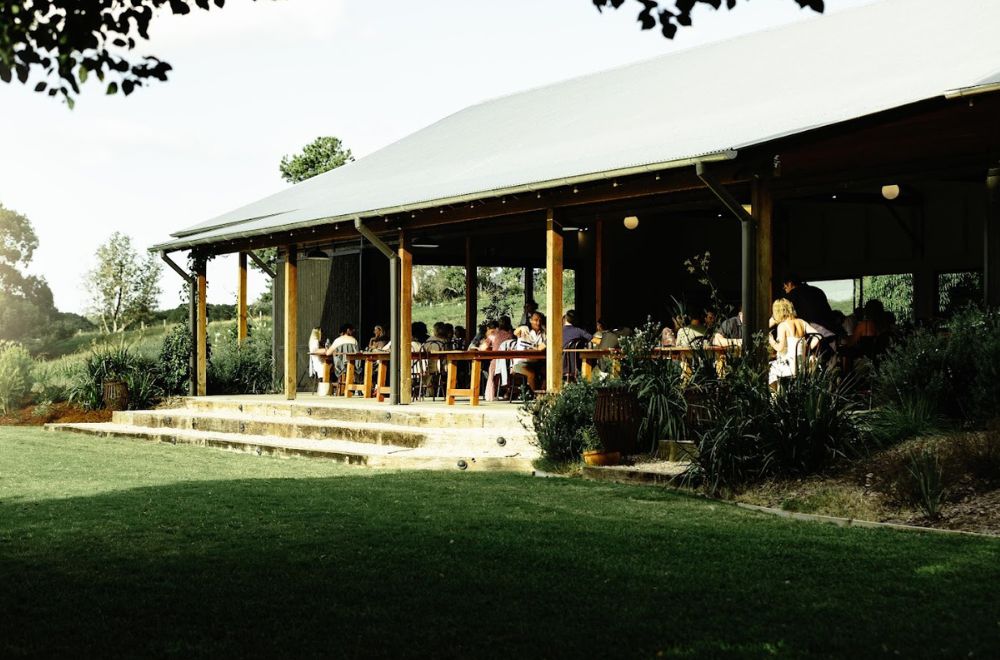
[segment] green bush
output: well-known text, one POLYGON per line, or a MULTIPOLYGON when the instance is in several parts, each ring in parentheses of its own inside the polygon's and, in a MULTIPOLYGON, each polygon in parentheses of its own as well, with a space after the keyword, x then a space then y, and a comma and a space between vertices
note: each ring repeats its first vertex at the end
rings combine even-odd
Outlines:
POLYGON ((919 397, 934 406, 935 412, 961 424, 980 426, 996 415, 1000 407, 1000 312, 969 309, 955 315, 949 323, 946 333, 936 334, 923 329, 898 342, 881 361, 875 375, 874 385, 880 404, 902 404, 919 397))
POLYGON ((34 364, 31 375, 33 381, 32 392, 32 398, 37 404, 66 402, 69 398, 70 377, 64 365, 57 363, 39 361, 34 364))
POLYGON ((159 383, 157 366, 155 362, 134 353, 124 343, 116 346, 96 346, 84 361, 74 368, 70 381, 69 400, 79 404, 86 409, 93 410, 103 407, 103 385, 105 381, 118 380, 124 381, 128 388, 128 409, 150 408, 162 395, 162 388, 159 383))
POLYGON ((272 331, 269 324, 262 324, 250 328, 247 340, 241 345, 237 342, 236 329, 232 329, 219 338, 211 355, 208 367, 208 388, 214 394, 263 394, 276 391, 275 370, 272 342, 272 331))
POLYGON ((30 353, 24 346, 16 342, 0 341, 0 411, 7 414, 19 408, 25 401, 32 388, 32 381, 31 374, 33 363, 30 353))
POLYGON ((158 368, 160 376, 160 383, 164 392, 169 395, 178 395, 187 394, 190 380, 190 362, 192 350, 192 339, 189 327, 182 324, 175 327, 164 336, 158 360, 158 368))
POLYGON ((917 502, 928 517, 935 518, 939 516, 941 505, 944 499, 945 491, 942 466, 937 454, 931 447, 923 447, 923 449, 911 451, 908 455, 908 462, 907 467, 912 483, 913 490, 917 495, 917 502))
POLYGON ((700 480, 708 492, 735 491, 749 484, 773 477, 812 473, 846 457, 860 455, 865 447, 865 440, 854 414, 856 406, 848 387, 833 370, 808 370, 791 379, 775 392, 767 384, 767 374, 759 337, 758 346, 743 357, 735 354, 728 356, 725 377, 702 380, 704 410, 696 429, 698 451, 688 476, 700 480))
POLYGON ((547 394, 523 404, 523 410, 530 416, 539 446, 544 457, 556 463, 579 461, 583 451, 592 440, 585 432, 593 427, 593 420, 596 391, 593 385, 585 381, 567 383, 560 393, 547 394))
POLYGON ((936 402, 919 391, 902 397, 873 411, 867 421, 867 429, 870 436, 878 446, 886 447, 910 438, 929 435, 939 430, 942 426, 942 421, 938 412, 936 402))
MULTIPOLYGON (((632 336, 621 338, 621 360, 620 379, 638 399, 643 416, 639 432, 640 448, 651 452, 657 450, 660 439, 685 439, 690 438, 688 424, 689 408, 687 394, 697 390, 699 370, 687 378, 683 364, 667 358, 648 359, 660 342, 659 324, 649 322, 632 336)), ((695 356, 695 365, 703 364, 702 356, 695 356)))

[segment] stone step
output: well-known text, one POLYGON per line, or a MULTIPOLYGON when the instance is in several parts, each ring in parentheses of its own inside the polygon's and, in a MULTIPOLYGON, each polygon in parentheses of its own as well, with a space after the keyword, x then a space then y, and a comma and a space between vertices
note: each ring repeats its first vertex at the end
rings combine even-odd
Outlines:
POLYGON ((388 423, 400 426, 447 428, 523 428, 517 405, 495 403, 487 407, 473 408, 466 403, 445 408, 440 402, 436 405, 420 403, 395 407, 376 403, 372 400, 309 396, 297 401, 287 401, 273 396, 243 397, 212 396, 208 397, 189 397, 184 400, 185 407, 194 410, 246 414, 258 417, 302 417, 316 419, 368 423, 388 423))
POLYGON ((354 465, 403 469, 439 469, 509 471, 531 472, 533 456, 528 456, 499 447, 492 451, 464 452, 411 448, 336 440, 291 439, 261 435, 247 435, 187 429, 153 428, 114 423, 80 424, 47 424, 46 430, 80 433, 99 437, 139 439, 162 443, 195 445, 261 455, 285 457, 300 456, 333 460, 354 465))
POLYGON ((260 416, 236 411, 203 410, 183 408, 146 411, 123 411, 113 413, 112 422, 123 426, 215 432, 240 435, 265 436, 292 439, 329 441, 342 441, 409 448, 445 449, 450 451, 475 452, 500 448, 507 452, 532 453, 531 436, 522 428, 433 428, 370 422, 355 422, 299 417, 260 416))

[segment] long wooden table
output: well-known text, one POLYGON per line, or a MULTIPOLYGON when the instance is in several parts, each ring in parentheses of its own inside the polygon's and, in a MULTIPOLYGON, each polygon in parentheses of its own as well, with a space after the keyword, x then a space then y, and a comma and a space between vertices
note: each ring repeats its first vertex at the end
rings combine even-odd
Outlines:
POLYGON ((328 354, 324 351, 310 353, 311 356, 323 358, 323 369, 322 376, 323 382, 330 383, 332 366, 335 357, 340 356, 347 360, 346 371, 344 377, 344 395, 349 398, 358 395, 368 398, 378 396, 381 402, 390 390, 385 383, 386 368, 380 368, 378 376, 378 391, 374 386, 374 369, 375 363, 389 362, 389 354, 385 352, 372 352, 340 353, 328 354), (356 382, 357 372, 356 361, 364 362, 362 383, 356 382))

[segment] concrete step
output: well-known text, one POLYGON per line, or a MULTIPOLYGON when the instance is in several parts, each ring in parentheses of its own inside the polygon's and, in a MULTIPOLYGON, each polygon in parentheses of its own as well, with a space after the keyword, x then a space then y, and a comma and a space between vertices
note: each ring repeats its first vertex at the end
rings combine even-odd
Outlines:
POLYGON ((318 419, 310 417, 287 417, 271 415, 260 415, 232 410, 183 408, 146 411, 126 411, 113 413, 112 423, 124 426, 214 432, 241 435, 264 436, 292 439, 330 441, 342 441, 409 448, 423 448, 476 453, 500 448, 507 452, 535 453, 530 436, 523 428, 437 428, 381 423, 318 419))
POLYGON ((239 397, 214 396, 210 397, 189 397, 184 400, 184 406, 192 410, 251 415, 257 417, 295 417, 365 423, 384 423, 402 426, 445 428, 523 428, 517 405, 495 403, 487 407, 473 408, 467 404, 445 407, 439 403, 435 405, 422 403, 393 407, 368 400, 354 398, 305 396, 298 401, 287 401, 275 396, 239 397))
POLYGON ((285 457, 300 456, 333 460, 354 465, 403 469, 434 469, 523 471, 531 472, 533 456, 528 456, 499 447, 493 450, 476 452, 444 451, 440 449, 412 448, 337 440, 294 439, 259 435, 238 434, 188 429, 154 428, 115 423, 81 424, 47 424, 46 430, 80 433, 100 437, 133 438, 172 444, 185 444, 210 447, 260 455, 285 457))

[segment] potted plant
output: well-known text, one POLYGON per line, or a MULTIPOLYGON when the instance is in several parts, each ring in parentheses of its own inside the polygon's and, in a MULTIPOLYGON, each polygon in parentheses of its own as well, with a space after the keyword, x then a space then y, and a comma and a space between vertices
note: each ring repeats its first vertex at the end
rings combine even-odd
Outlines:
POLYGON ((602 447, 621 454, 634 454, 636 450, 637 440, 643 418, 638 398, 624 382, 608 380, 596 387, 593 422, 594 431, 600 440, 602 447))
POLYGON ((603 466, 616 465, 620 462, 621 454, 619 451, 613 451, 608 449, 603 443, 599 434, 594 426, 585 427, 581 432, 581 439, 583 460, 587 466, 603 466))

